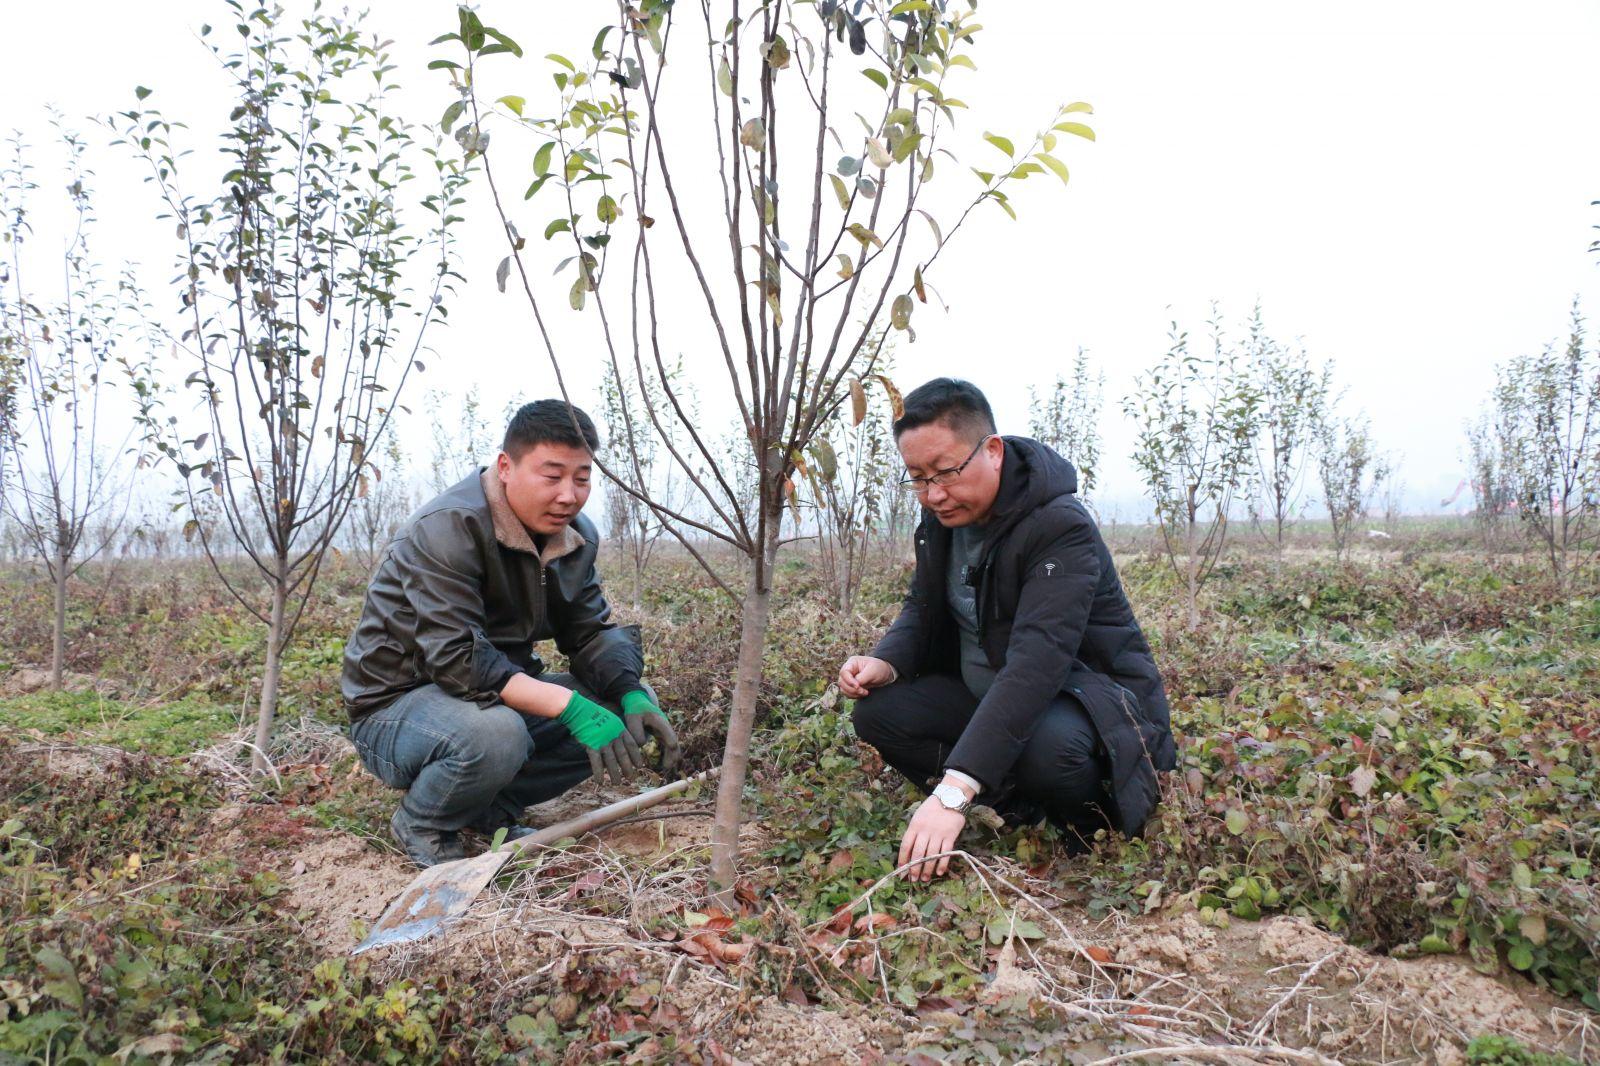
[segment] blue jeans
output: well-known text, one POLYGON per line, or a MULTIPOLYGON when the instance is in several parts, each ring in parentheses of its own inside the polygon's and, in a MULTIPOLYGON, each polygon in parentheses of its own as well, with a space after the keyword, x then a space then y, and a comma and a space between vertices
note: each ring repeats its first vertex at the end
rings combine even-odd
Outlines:
MULTIPOLYGON (((586 750, 558 720, 523 714, 501 703, 485 708, 449 695, 430 683, 406 693, 387 706, 364 716, 350 726, 350 737, 364 766, 385 785, 406 791, 400 805, 409 821, 418 828, 452 831, 470 827, 488 831, 517 822, 526 807, 556 797, 592 775, 586 750)), ((568 674, 542 674, 539 679, 576 690, 610 708, 568 674)))

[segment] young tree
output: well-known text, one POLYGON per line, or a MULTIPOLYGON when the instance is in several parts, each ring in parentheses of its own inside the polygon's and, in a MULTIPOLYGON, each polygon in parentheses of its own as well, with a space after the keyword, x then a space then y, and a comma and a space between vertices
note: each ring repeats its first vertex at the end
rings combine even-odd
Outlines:
POLYGON ((1365 417, 1343 419, 1329 411, 1317 425, 1319 479, 1332 530, 1331 534, 1337 558, 1342 560, 1346 557, 1354 527, 1366 514, 1373 496, 1391 475, 1388 460, 1378 453, 1365 417))
MULTIPOLYGON (((653 434, 705 509, 697 513, 643 500, 741 610, 741 637, 713 831, 711 882, 721 893, 732 893, 750 739, 755 719, 780 529, 797 462, 849 394, 849 380, 874 374, 877 349, 867 342, 886 325, 908 333, 940 253, 979 205, 990 203, 1012 215, 1011 188, 1033 174, 1068 174, 1054 152, 1058 135, 1093 136, 1070 112, 1088 112, 1087 104, 1065 106, 1025 148, 998 134, 985 135, 999 168, 976 171, 980 188, 946 230, 920 198, 949 164, 938 160, 961 101, 952 95, 957 68, 974 68, 970 42, 979 29, 968 3, 872 4, 766 2, 688 5, 644 0, 618 4, 581 65, 561 55, 546 58, 557 92, 548 104, 509 94, 496 99, 497 121, 515 123, 535 139, 529 197, 557 200, 534 232, 561 239, 568 256, 557 266, 566 303, 593 316, 601 350, 618 374, 657 381, 664 404, 623 409, 622 437, 631 451, 643 434, 653 434), (716 403, 738 413, 739 447, 725 455, 687 413, 681 393, 666 380, 663 332, 690 336, 679 350, 710 346, 725 373, 716 403), (723 546, 742 562, 742 589, 696 546, 696 534, 723 546), (741 461, 755 469, 754 500, 739 494, 733 477, 741 461), (930 244, 911 234, 920 214, 929 224, 930 244)), ((477 91, 483 58, 522 49, 463 7, 450 40, 459 59, 436 59, 463 93, 445 115, 469 155, 482 154, 509 248, 497 274, 502 288, 515 276, 565 395, 565 377, 547 326, 543 275, 499 183, 511 170, 490 165, 489 101, 477 91)))
POLYGON ((1600 352, 1587 341, 1585 321, 1575 300, 1566 345, 1548 345, 1540 355, 1517 358, 1498 370, 1493 406, 1501 472, 1527 539, 1546 555, 1555 582, 1564 589, 1595 560, 1600 551, 1600 352))
MULTIPOLYGON (((610 363, 605 364, 602 385, 602 415, 608 431, 602 450, 603 467, 614 481, 612 490, 605 495, 609 537, 623 548, 632 565, 632 604, 635 612, 641 609, 645 569, 666 528, 644 501, 653 498, 674 509, 685 505, 675 467, 663 461, 663 452, 653 435, 641 434, 634 437, 630 448, 625 429, 626 410, 665 402, 652 380, 636 381, 631 376, 619 379, 610 363)), ((676 387, 681 387, 682 373, 681 361, 670 366, 666 378, 676 387)))
POLYGON ((891 383, 892 355, 886 343, 878 364, 883 371, 866 380, 850 379, 850 406, 836 415, 813 441, 801 471, 816 518, 819 562, 826 574, 836 610, 850 613, 873 547, 882 530, 891 497, 905 494, 897 488, 900 463, 892 432, 892 422, 898 415, 898 392, 891 383), (871 393, 884 391, 886 403, 872 405, 871 393))
MULTIPOLYGON (((470 386, 457 406, 449 395, 438 389, 428 389, 424 407, 428 411, 432 448, 429 472, 429 483, 434 493, 443 492, 493 459, 501 444, 500 433, 510 421, 509 414, 495 427, 484 412, 477 385, 470 386)), ((520 405, 513 403, 510 407, 511 414, 520 405)))
POLYGON ((1324 364, 1319 372, 1312 366, 1302 345, 1296 352, 1266 334, 1259 304, 1248 323, 1247 362, 1258 401, 1253 449, 1257 493, 1251 501, 1251 517, 1266 534, 1280 555, 1284 549, 1285 535, 1301 505, 1305 476, 1314 448, 1316 426, 1330 393, 1331 364, 1324 364))
POLYGON ((375 568, 383 551, 418 503, 410 482, 407 462, 396 435, 391 431, 385 435, 381 448, 382 465, 370 464, 367 472, 359 476, 355 498, 351 505, 348 541, 362 568, 369 573, 375 568))
POLYGON ((1073 463, 1078 471, 1081 497, 1089 504, 1096 486, 1101 444, 1100 418, 1103 405, 1104 370, 1091 370, 1086 352, 1080 346, 1067 375, 1057 375, 1048 394, 1041 399, 1030 385, 1030 435, 1049 445, 1073 463))
POLYGON ((1514 510, 1515 494, 1508 481, 1501 454, 1495 421, 1487 411, 1467 425, 1469 471, 1467 480, 1474 500, 1473 520, 1486 550, 1497 551, 1503 546, 1503 525, 1514 510))
POLYGON ((210 44, 235 86, 223 150, 229 165, 220 190, 194 195, 180 186, 185 154, 173 137, 180 124, 149 108, 119 115, 122 138, 143 156, 178 237, 179 299, 186 326, 176 343, 192 368, 185 383, 200 393, 192 423, 174 416, 158 442, 185 481, 181 494, 212 567, 232 595, 268 628, 253 764, 261 772, 277 704, 282 658, 310 597, 323 561, 372 467, 402 387, 423 365, 416 357, 426 326, 439 316, 453 277, 449 236, 466 171, 415 141, 411 128, 392 113, 393 69, 384 46, 354 21, 320 11, 289 25, 279 10, 227 3, 241 38, 234 48, 210 44), (204 523, 202 496, 212 498, 226 524, 221 540, 204 523), (407 194, 421 170, 434 178, 414 202, 407 194), (426 237, 418 236, 418 216, 431 216, 426 237))
POLYGON ((1216 307, 1210 322, 1211 353, 1199 355, 1191 350, 1188 335, 1172 324, 1172 345, 1154 368, 1136 379, 1134 393, 1124 400, 1124 411, 1138 424, 1134 460, 1150 492, 1169 564, 1184 585, 1190 628, 1199 626, 1198 593, 1222 556, 1234 496, 1248 477, 1258 399, 1239 351, 1227 345, 1216 307))
POLYGON ((90 235, 95 220, 81 137, 61 129, 66 154, 71 230, 57 265, 64 287, 55 299, 35 288, 23 250, 33 236, 29 200, 37 185, 31 180, 20 140, 13 140, 11 164, 0 172, 0 210, 5 214, 8 261, 0 270, 0 479, 5 515, 45 568, 54 592, 51 677, 53 686, 61 687, 64 669, 68 581, 116 539, 130 507, 126 471, 119 458, 134 434, 111 429, 116 420, 147 419, 153 400, 150 351, 137 354, 140 334, 125 312, 143 310, 143 301, 126 272, 116 275, 92 255, 90 235), (127 409, 115 408, 114 372, 132 387, 127 409))

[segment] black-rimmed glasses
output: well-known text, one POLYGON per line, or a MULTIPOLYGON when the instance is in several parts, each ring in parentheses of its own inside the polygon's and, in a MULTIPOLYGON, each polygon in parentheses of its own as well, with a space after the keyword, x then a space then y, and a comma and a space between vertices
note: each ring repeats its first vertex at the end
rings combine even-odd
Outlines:
POLYGON ((909 477, 901 479, 898 484, 901 488, 914 493, 922 493, 934 486, 947 487, 953 483, 973 460, 992 434, 981 439, 965 460, 957 466, 937 471, 933 474, 926 477, 909 477))

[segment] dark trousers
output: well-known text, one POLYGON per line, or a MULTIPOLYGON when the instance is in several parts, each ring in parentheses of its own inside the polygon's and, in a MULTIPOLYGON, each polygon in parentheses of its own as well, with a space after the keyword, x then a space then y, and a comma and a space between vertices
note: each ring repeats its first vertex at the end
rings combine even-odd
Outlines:
MULTIPOLYGON (((1086 711, 1071 695, 1059 695, 1044 708, 1024 749, 1006 781, 987 784, 977 801, 992 806, 1009 821, 1028 822, 1041 810, 1070 841, 1091 839, 1096 829, 1110 827, 1106 812, 1110 806, 1103 782, 1109 777, 1109 761, 1086 711)), ((945 762, 972 717, 978 702, 958 675, 936 674, 901 680, 875 690, 855 704, 853 719, 857 735, 880 752, 885 761, 926 793, 943 775, 945 762)))
MULTIPOLYGON (((351 725, 350 736, 365 767, 388 786, 406 791, 400 804, 410 822, 417 827, 449 831, 470 827, 488 832, 518 822, 525 808, 558 796, 592 775, 587 752, 558 720, 523 714, 501 703, 487 708, 455 698, 431 683, 405 693, 389 705, 359 719, 351 725)), ((568 674, 541 674, 539 679, 575 690, 609 707, 568 674)))

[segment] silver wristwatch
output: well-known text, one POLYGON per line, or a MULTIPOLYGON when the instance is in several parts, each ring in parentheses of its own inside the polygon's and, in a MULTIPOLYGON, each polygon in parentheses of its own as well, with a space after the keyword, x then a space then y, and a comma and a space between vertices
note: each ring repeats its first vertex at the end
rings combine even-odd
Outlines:
POLYGON ((946 809, 960 813, 965 813, 972 804, 972 800, 958 787, 952 784, 942 783, 933 789, 932 794, 946 809))

